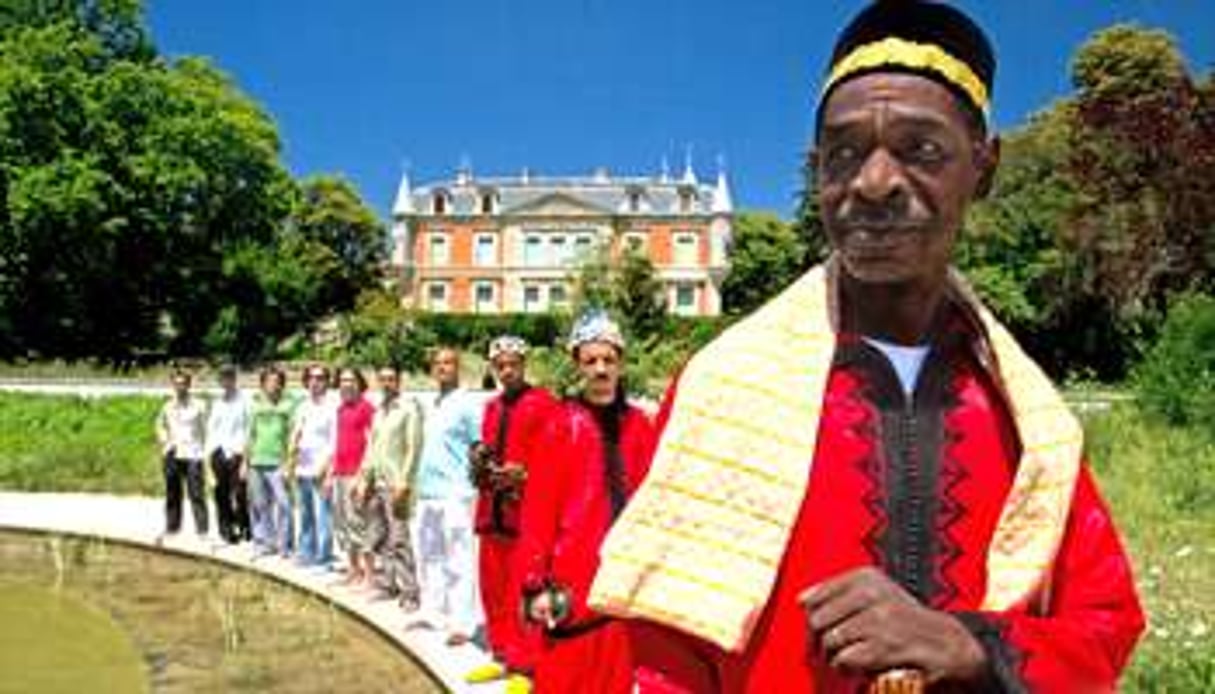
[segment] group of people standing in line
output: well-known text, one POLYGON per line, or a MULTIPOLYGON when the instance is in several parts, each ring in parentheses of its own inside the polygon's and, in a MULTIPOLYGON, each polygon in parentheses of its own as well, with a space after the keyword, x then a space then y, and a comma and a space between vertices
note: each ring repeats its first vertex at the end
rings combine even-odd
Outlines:
POLYGON ((330 369, 316 363, 303 370, 303 394, 286 392, 286 373, 274 366, 260 371, 258 392, 250 398, 238 388, 236 368, 226 365, 218 373, 220 392, 207 403, 192 393, 191 374, 180 370, 172 375, 173 393, 156 420, 164 461, 167 536, 181 532, 184 485, 199 536, 209 533, 204 466, 210 464, 219 534, 226 543, 251 542, 256 556, 277 555, 305 567, 344 573, 343 583, 398 601, 415 627, 443 629, 450 647, 473 641, 492 656, 466 676, 470 684, 504 679, 507 692, 531 691, 533 680, 555 684, 578 671, 577 665, 623 633, 587 611, 585 595, 594 572, 596 547, 642 477, 654 442, 652 419, 626 400, 622 380, 624 338, 617 324, 600 311, 579 319, 569 340, 570 355, 583 377, 579 395, 563 400, 526 380, 527 342, 507 334, 492 341, 487 355, 499 390, 489 396, 459 387, 460 353, 445 347, 432 354, 430 369, 436 390, 429 402, 401 390, 401 373, 393 366, 379 367, 374 374, 379 394, 369 398, 363 375, 357 368, 330 369))

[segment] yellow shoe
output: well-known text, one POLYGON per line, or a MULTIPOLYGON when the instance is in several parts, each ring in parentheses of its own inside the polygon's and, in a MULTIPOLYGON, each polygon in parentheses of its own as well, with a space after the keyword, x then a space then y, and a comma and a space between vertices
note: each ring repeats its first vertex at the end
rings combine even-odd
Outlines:
POLYGON ((492 682, 506 677, 508 673, 504 665, 497 662, 491 662, 474 668, 465 674, 464 679, 466 683, 473 684, 478 684, 492 682))
POLYGON ((507 678, 504 689, 505 694, 530 694, 532 690, 532 683, 529 677, 523 674, 517 673, 512 673, 507 678))

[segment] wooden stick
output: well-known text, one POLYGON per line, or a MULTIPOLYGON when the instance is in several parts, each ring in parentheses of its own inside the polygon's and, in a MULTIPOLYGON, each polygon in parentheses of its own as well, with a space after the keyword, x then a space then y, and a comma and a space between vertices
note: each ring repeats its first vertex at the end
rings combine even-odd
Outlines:
POLYGON ((875 678, 868 688, 868 694, 924 694, 926 689, 923 673, 914 669, 894 669, 886 672, 875 678))

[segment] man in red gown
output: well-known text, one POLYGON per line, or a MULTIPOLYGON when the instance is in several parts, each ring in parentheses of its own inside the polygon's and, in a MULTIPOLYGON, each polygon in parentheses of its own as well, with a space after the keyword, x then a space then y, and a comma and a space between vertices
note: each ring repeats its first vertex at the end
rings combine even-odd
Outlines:
POLYGON ((475 529, 479 536, 479 573, 482 604, 486 617, 487 639, 495 662, 473 670, 466 678, 471 684, 507 677, 506 692, 528 691, 528 674, 532 672, 539 647, 539 635, 524 630, 519 602, 520 576, 516 559, 521 510, 526 496, 527 479, 534 470, 534 463, 545 447, 544 430, 557 403, 547 389, 531 386, 526 379, 526 342, 516 336, 502 336, 491 342, 488 358, 503 392, 487 403, 482 425, 481 439, 472 452, 472 470, 478 490, 475 529))
POLYGON ((813 163, 832 257, 694 357, 667 398, 658 422, 665 429, 647 478, 605 541, 590 603, 603 612, 636 618, 642 690, 696 692, 853 692, 897 678, 936 690, 1081 692, 1112 691, 1145 624, 1126 555, 1082 456, 1082 431, 1046 378, 948 265, 968 204, 987 191, 998 159, 998 142, 986 129, 995 58, 982 31, 958 10, 929 1, 877 1, 861 12, 840 37, 819 107, 813 163))
POLYGON ((581 396, 563 401, 552 418, 537 465, 530 471, 520 544, 523 572, 523 607, 533 629, 543 632, 544 644, 534 672, 536 692, 627 693, 634 687, 629 635, 625 625, 595 613, 586 606, 586 596, 597 567, 599 545, 624 504, 645 475, 654 442, 653 424, 641 410, 627 403, 621 381, 624 341, 618 328, 604 313, 591 313, 576 322, 569 346, 583 381, 581 396))

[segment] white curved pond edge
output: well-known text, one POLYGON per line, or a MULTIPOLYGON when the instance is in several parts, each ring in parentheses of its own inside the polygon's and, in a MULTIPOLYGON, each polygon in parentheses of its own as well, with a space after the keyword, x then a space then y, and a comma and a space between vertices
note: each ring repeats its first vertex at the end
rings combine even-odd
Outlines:
POLYGON ((393 600, 370 600, 365 593, 338 585, 340 574, 297 567, 291 561, 273 557, 254 558, 252 548, 248 543, 233 546, 220 541, 213 528, 210 536, 202 539, 193 533, 188 504, 183 508, 183 530, 178 536, 159 541, 163 524, 163 499, 156 498, 74 493, 36 493, 0 491, 0 529, 57 533, 104 539, 185 556, 201 558, 268 577, 329 601, 377 631, 403 651, 450 691, 489 694, 502 691, 501 683, 471 686, 463 682, 463 675, 470 669, 488 661, 485 653, 471 644, 453 648, 445 645, 445 633, 425 628, 408 628, 410 619, 393 600))

